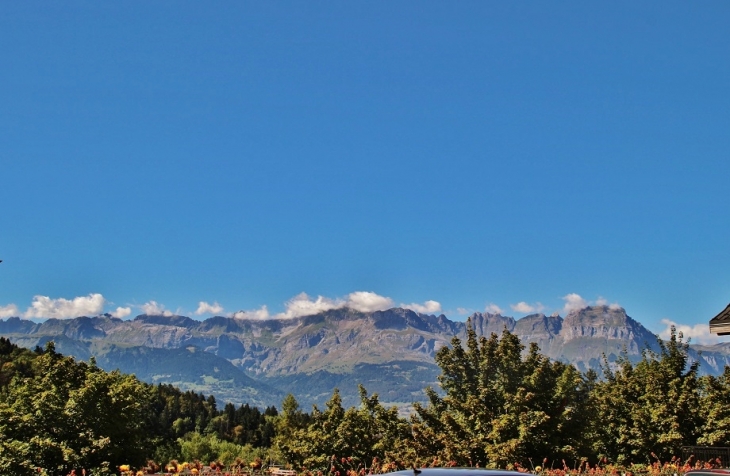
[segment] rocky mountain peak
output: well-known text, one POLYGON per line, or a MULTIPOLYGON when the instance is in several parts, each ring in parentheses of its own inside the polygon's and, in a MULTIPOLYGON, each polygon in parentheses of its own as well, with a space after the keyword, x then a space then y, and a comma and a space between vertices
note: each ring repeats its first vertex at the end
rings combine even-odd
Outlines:
POLYGON ((453 323, 444 316, 438 316, 421 314, 409 309, 403 308, 393 308, 388 310, 371 312, 370 318, 376 329, 402 329, 411 328, 428 332, 443 332, 451 329, 453 323))
MULTIPOLYGON (((330 393, 331 389, 364 381, 394 401, 404 401, 421 392, 424 386, 435 384, 438 370, 433 357, 440 347, 449 345, 453 337, 465 338, 467 322, 452 321, 444 315, 428 315, 401 308, 370 312, 363 312, 343 307, 297 318, 260 320, 216 316, 200 321, 185 316, 141 315, 131 320, 122 320, 106 315, 68 319, 52 319, 39 323, 15 317, 0 321, 0 333, 29 348, 55 339, 59 351, 85 359, 94 354, 113 368, 123 368, 146 375, 156 383, 162 374, 170 378, 178 372, 196 371, 188 381, 198 389, 201 377, 219 372, 202 366, 212 364, 216 369, 237 368, 243 373, 282 386, 283 390, 312 401, 330 393), (180 354, 190 358, 190 348, 200 349, 205 364, 180 364, 180 354), (152 355, 168 363, 171 370, 162 372, 157 367, 150 369, 147 360, 152 355)), ((559 315, 531 314, 518 320, 499 314, 477 312, 470 315, 470 324, 480 336, 499 335, 506 329, 518 336, 526 346, 534 343, 549 357, 576 365, 580 370, 599 369, 605 355, 610 363, 624 352, 631 359, 639 359, 643 348, 658 349, 657 337, 617 306, 593 306, 573 311, 563 318, 559 315)), ((704 369, 719 373, 730 360, 730 349, 715 346, 702 349, 702 355, 693 354, 693 359, 702 359, 704 369)), ((241 398, 239 390, 231 387, 228 398, 241 398)), ((210 390, 222 388, 219 381, 210 390)))
POLYGON ((39 325, 27 319, 22 319, 19 317, 10 317, 4 321, 0 318, 0 333, 6 334, 17 333, 27 333, 31 332, 35 328, 39 326, 39 325))
POLYGON ((514 329, 515 333, 530 341, 538 339, 549 339, 558 335, 562 329, 563 319, 559 316, 547 316, 542 313, 536 313, 524 317, 518 320, 514 329))
POLYGON ((612 340, 643 341, 651 342, 655 341, 655 336, 642 325, 627 315, 622 307, 601 305, 602 306, 591 306, 578 310, 572 311, 565 317, 561 334, 565 340, 584 337, 603 338, 612 340))
POLYGON ((198 328, 203 332, 211 332, 218 330, 223 333, 227 333, 240 332, 242 329, 242 323, 238 320, 232 317, 214 316, 199 323, 198 328))
POLYGON ((64 335, 70 338, 79 340, 88 339, 101 338, 105 336, 104 331, 98 328, 96 324, 100 318, 92 318, 84 316, 73 319, 59 319, 51 318, 42 323, 38 328, 38 332, 48 335, 64 335))
POLYGON ((484 313, 476 312, 469 317, 471 324, 478 335, 489 336, 494 333, 500 336, 505 328, 511 332, 515 329, 516 322, 513 317, 507 317, 500 314, 484 313))
POLYGON ((190 318, 190 317, 178 315, 153 315, 143 314, 135 317, 133 321, 149 324, 189 328, 194 327, 200 322, 190 318))

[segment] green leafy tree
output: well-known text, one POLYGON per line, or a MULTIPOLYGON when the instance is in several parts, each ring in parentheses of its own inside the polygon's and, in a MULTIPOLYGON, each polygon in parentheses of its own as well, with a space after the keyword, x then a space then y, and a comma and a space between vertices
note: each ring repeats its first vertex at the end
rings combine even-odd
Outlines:
POLYGON ((656 457, 666 460, 679 454, 683 445, 693 445, 697 442, 702 426, 700 382, 698 376, 699 362, 689 363, 687 343, 683 342, 682 335, 672 327, 669 342, 658 341, 660 352, 656 353, 648 349, 643 351, 641 360, 634 365, 624 354, 617 360, 617 368, 612 369, 606 360, 603 368, 605 379, 596 383, 592 396, 595 413, 593 424, 593 443, 595 452, 619 463, 630 463, 647 462, 656 457))
POLYGON ((190 433, 179 439, 181 451, 180 457, 186 461, 193 461, 197 460, 206 463, 217 461, 229 466, 237 461, 247 463, 255 461, 277 461, 278 455, 273 450, 262 448, 254 448, 250 444, 244 445, 239 445, 228 441, 222 440, 214 434, 202 435, 198 433, 190 433))
POLYGON ((34 353, 29 350, 19 347, 4 337, 0 337, 0 394, 8 386, 13 377, 17 376, 22 378, 32 375, 32 362, 38 354, 34 353))
POLYGON ((361 401, 360 408, 351 407, 344 410, 339 390, 335 389, 332 396, 321 411, 315 406, 309 419, 302 418, 300 412, 291 397, 284 401, 280 423, 276 439, 288 462, 297 468, 327 470, 333 467, 344 474, 345 470, 357 467, 368 467, 375 457, 382 460, 395 458, 411 437, 411 429, 409 423, 398 415, 397 407, 386 409, 380 403, 377 395, 369 396, 362 384, 359 388, 361 401))
POLYGON ((44 353, 33 360, 33 375, 25 378, 14 377, 0 398, 0 439, 4 448, 0 455, 0 468, 14 468, 8 474, 32 474, 36 468, 44 468, 52 474, 65 474, 75 468, 110 468, 124 463, 141 464, 148 449, 145 424, 148 420, 147 410, 150 400, 149 388, 132 377, 115 372, 108 373, 91 364, 81 363, 57 353, 50 342, 44 353))
POLYGON ((444 347, 437 352, 436 361, 442 371, 439 380, 445 395, 441 396, 432 388, 427 389, 428 406, 417 404, 413 427, 415 439, 414 450, 421 457, 432 456, 461 465, 501 467, 517 462, 526 464, 529 458, 541 457, 575 459, 586 453, 585 442, 581 432, 587 417, 589 385, 574 367, 563 363, 551 361, 539 352, 537 345, 532 344, 526 352, 518 337, 505 329, 500 339, 495 333, 489 338, 478 338, 469 321, 467 328, 466 347, 458 337, 453 339, 450 347, 444 347))
POLYGON ((726 366, 722 375, 718 377, 712 376, 704 376, 701 380, 702 398, 700 406, 702 425, 701 435, 696 442, 701 445, 718 446, 730 446, 730 367, 726 366))

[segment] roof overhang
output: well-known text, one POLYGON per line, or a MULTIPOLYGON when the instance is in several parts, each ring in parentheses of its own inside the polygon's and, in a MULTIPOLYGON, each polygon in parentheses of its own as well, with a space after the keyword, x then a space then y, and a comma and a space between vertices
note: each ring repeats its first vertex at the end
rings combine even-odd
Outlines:
POLYGON ((723 311, 710 320, 709 324, 710 328, 710 332, 721 336, 724 335, 730 335, 730 303, 723 311))

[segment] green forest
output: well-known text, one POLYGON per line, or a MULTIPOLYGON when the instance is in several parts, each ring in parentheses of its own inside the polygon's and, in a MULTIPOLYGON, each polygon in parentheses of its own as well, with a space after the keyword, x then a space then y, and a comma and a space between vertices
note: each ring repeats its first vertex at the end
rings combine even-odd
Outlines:
POLYGON ((535 344, 526 348, 515 335, 505 330, 501 336, 480 337, 470 328, 464 341, 454 337, 450 346, 439 349, 434 360, 441 370, 440 389, 424 389, 429 400, 424 404, 414 403, 411 416, 402 416, 395 407, 387 408, 360 386, 360 406, 344 408, 337 388, 323 408, 303 409, 291 394, 282 401, 279 409, 217 403, 214 397, 182 391, 171 386, 145 384, 132 375, 101 370, 93 359, 82 363, 55 351, 53 343, 29 351, 0 337, 0 474, 28 475, 107 474, 119 474, 121 469, 143 474, 179 470, 180 462, 226 470, 259 468, 274 464, 309 474, 351 475, 383 472, 415 466, 474 466, 539 471, 612 466, 649 468, 671 463, 676 470, 683 445, 730 446, 730 368, 719 377, 699 375, 698 363, 690 362, 683 336, 673 330, 669 341, 660 341, 660 352, 645 350, 639 362, 631 362, 624 356, 609 365, 606 360, 600 372, 581 373, 573 366, 546 358, 535 344))

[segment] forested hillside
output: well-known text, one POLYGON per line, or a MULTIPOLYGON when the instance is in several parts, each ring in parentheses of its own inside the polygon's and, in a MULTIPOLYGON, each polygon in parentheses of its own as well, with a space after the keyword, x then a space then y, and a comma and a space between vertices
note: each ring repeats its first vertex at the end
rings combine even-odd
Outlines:
POLYGON ((92 358, 87 364, 57 353, 52 342, 33 351, 17 347, 4 338, 0 338, 0 474, 36 474, 36 468, 43 468, 50 474, 66 475, 73 468, 88 468, 102 474, 123 464, 142 466, 149 460, 167 461, 181 457, 183 436, 197 434, 205 434, 236 445, 247 445, 252 448, 271 446, 275 431, 271 417, 278 415, 275 406, 264 410, 246 405, 236 408, 232 403, 218 409, 215 397, 183 391, 169 385, 153 385, 142 383, 135 376, 101 370, 92 358))

